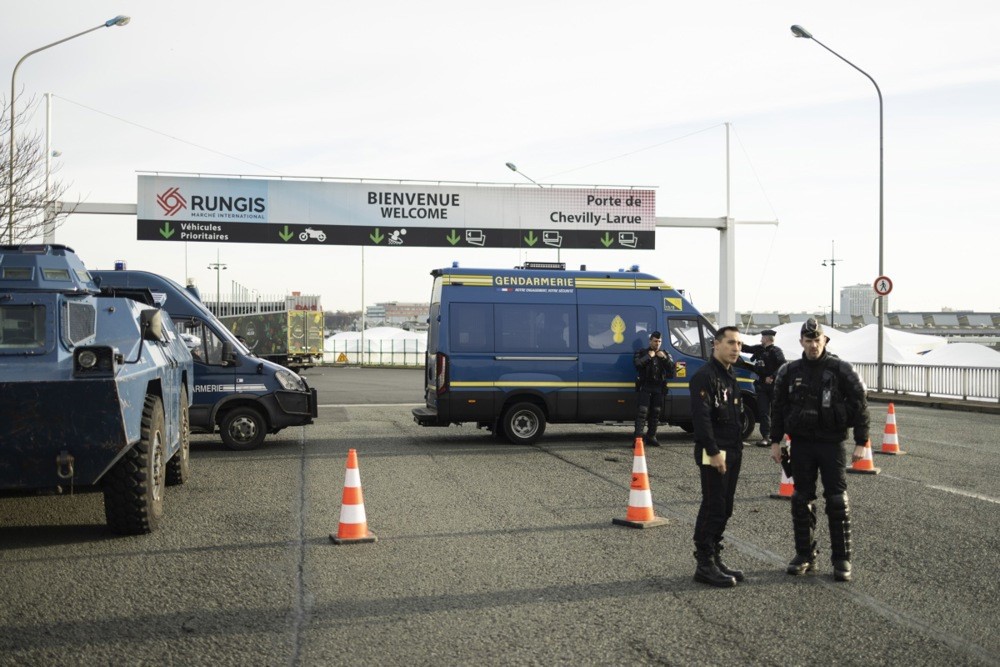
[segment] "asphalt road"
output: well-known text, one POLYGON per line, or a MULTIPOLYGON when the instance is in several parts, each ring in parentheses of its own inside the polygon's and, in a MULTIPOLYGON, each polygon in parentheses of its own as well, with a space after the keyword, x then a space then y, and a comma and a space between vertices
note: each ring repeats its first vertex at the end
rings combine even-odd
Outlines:
MULTIPOLYGON (((414 424, 407 406, 420 400, 421 372, 405 370, 314 369, 306 374, 320 392, 321 418, 312 426, 283 431, 252 453, 227 452, 213 436, 196 436, 190 484, 167 489, 165 525, 149 537, 113 537, 104 527, 100 494, 0 499, 0 664, 7 665, 667 664, 856 665, 886 664, 931 665, 1000 664, 1000 584, 991 569, 1000 548, 1000 416, 896 406, 903 457, 875 456, 882 475, 848 477, 854 520, 855 582, 833 583, 823 514, 819 534, 822 566, 818 574, 797 579, 783 573, 793 550, 788 502, 767 497, 778 490, 780 475, 764 449, 747 447, 726 559, 746 571, 749 579, 732 590, 715 590, 693 582, 692 529, 698 503, 698 481, 688 434, 667 428, 663 447, 646 450, 656 514, 671 520, 668 526, 639 531, 611 524, 626 511, 632 462, 630 429, 622 426, 551 426, 536 447, 500 443, 470 426, 426 430, 414 424), (369 527, 379 537, 375 544, 334 546, 348 449, 357 448, 369 527)), ((873 405, 873 439, 880 444, 885 406, 873 405)))

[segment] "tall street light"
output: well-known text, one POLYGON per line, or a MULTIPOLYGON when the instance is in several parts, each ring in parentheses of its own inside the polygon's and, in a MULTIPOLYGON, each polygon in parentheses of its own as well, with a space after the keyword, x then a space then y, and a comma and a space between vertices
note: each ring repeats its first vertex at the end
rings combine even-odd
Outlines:
POLYGON ((216 313, 217 318, 222 316, 221 309, 221 270, 227 270, 227 265, 219 261, 219 252, 217 248, 217 261, 214 263, 210 263, 207 268, 211 270, 215 270, 217 272, 216 313))
MULTIPOLYGON (((799 25, 792 25, 790 29, 796 38, 810 39, 846 63, 866 77, 874 86, 878 95, 879 109, 879 222, 878 245, 878 276, 884 276, 884 209, 883 186, 883 99, 882 94, 876 82, 870 75, 842 56, 828 47, 799 25)), ((883 388, 884 369, 883 364, 883 350, 885 307, 886 298, 878 295, 877 342, 877 391, 881 392, 883 388)))
MULTIPOLYGON (((529 176, 523 172, 519 171, 515 164, 511 162, 506 162, 505 164, 507 168, 516 173, 520 174, 528 180, 540 188, 544 189, 544 186, 543 186, 529 176)), ((561 261, 561 247, 557 247, 557 262, 561 261)))
POLYGON ((834 316, 835 312, 835 270, 836 264, 839 260, 835 258, 834 246, 835 247, 834 241, 831 241, 831 258, 823 260, 822 265, 823 267, 830 266, 831 270, 831 309, 830 324, 832 328, 835 324, 834 316))
POLYGON ((127 16, 119 15, 83 32, 78 33, 28 52, 17 62, 12 73, 11 82, 10 111, 9 147, 8 220, 8 230, 9 242, 12 246, 14 242, 14 193, 15 127, 15 108, 16 76, 18 68, 29 57, 37 53, 102 28, 127 25, 131 18, 127 16))

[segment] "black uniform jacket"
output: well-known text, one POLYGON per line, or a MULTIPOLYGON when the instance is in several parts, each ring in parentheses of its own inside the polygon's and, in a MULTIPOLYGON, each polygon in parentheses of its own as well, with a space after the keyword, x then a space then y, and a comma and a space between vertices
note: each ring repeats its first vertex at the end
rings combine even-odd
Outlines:
POLYGON ((778 443, 786 432, 794 442, 797 437, 810 441, 841 443, 846 439, 848 428, 853 429, 854 444, 864 445, 869 439, 869 418, 866 387, 850 363, 825 351, 819 359, 812 361, 803 356, 782 366, 774 381, 774 398, 771 408, 771 440, 778 443))
POLYGON ((755 368, 750 369, 759 376, 758 382, 762 383, 765 378, 774 376, 780 367, 786 363, 786 360, 782 350, 774 344, 766 346, 762 345, 742 345, 742 351, 751 353, 751 362, 755 368))
POLYGON ((718 454, 721 449, 741 449, 743 445, 741 436, 742 432, 742 399, 737 380, 732 368, 728 369, 713 357, 695 373, 690 382, 691 413, 694 430, 696 462, 700 463, 703 449, 710 457, 718 454))
POLYGON ((666 384, 667 380, 674 377, 674 362, 672 356, 664 350, 665 358, 661 358, 657 356, 649 357, 650 348, 646 347, 636 352, 633 358, 634 365, 637 370, 636 389, 643 388, 648 391, 661 392, 666 391, 666 384))

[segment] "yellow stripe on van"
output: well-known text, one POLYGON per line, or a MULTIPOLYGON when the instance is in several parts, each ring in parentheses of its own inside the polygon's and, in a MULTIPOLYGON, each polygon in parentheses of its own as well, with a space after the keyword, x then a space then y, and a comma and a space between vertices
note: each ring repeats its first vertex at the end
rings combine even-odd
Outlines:
POLYGON ((491 382, 451 381, 451 386, 455 388, 509 388, 532 387, 573 388, 634 388, 634 382, 566 382, 544 381, 503 381, 491 382))
POLYGON ((581 278, 577 277, 575 281, 576 287, 582 289, 613 289, 646 290, 653 288, 665 289, 669 287, 663 281, 656 279, 612 278, 581 278))
POLYGON ((456 275, 446 274, 442 276, 442 285, 461 285, 487 287, 492 286, 494 278, 490 275, 456 275))

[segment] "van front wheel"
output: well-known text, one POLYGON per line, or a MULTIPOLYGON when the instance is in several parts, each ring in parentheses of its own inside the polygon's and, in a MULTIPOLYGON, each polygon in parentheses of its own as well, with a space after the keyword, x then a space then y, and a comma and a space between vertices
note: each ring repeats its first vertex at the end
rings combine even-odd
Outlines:
POLYGON ((749 439, 753 432, 756 425, 757 419, 756 410, 751 405, 744 394, 742 403, 741 422, 741 438, 745 440, 749 439))
POLYGON ((228 411, 219 421, 220 434, 224 444, 229 449, 239 451, 251 450, 260 446, 266 435, 266 425, 263 417, 259 411, 252 407, 246 406, 240 406, 228 411))
POLYGON ((523 402, 514 405, 505 412, 503 420, 503 430, 508 440, 514 444, 529 445, 537 441, 544 432, 546 424, 544 414, 538 406, 529 402, 523 402))

